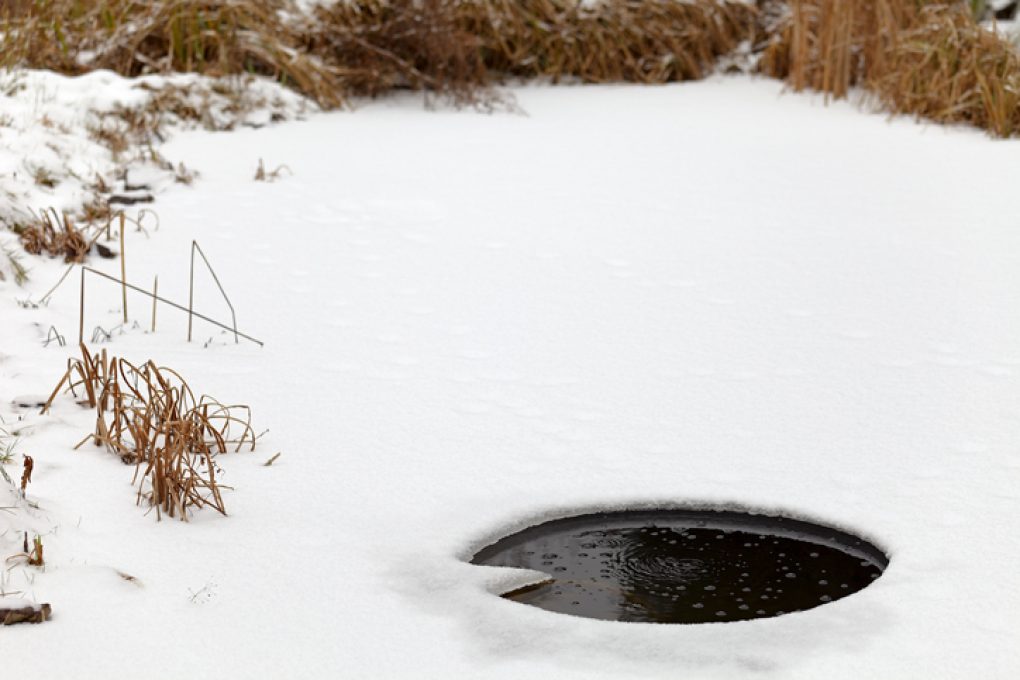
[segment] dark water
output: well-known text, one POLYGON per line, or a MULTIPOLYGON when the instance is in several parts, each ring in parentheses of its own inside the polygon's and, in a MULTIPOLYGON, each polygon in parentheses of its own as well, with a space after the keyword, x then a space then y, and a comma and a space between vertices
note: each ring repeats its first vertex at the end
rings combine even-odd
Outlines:
POLYGON ((548 522, 507 537, 477 552, 472 564, 529 568, 550 574, 552 581, 507 593, 503 597, 552 611, 605 620, 668 623, 724 622, 769 617, 820 606, 863 589, 882 574, 889 561, 881 551, 861 539, 833 529, 795 520, 721 511, 642 511, 592 514, 548 522))

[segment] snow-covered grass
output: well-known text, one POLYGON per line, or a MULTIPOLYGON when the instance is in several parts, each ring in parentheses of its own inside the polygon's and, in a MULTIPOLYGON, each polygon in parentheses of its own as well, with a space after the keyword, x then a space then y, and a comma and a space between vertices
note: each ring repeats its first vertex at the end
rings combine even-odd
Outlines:
MULTIPOLYGON (((512 92, 528 115, 422 110, 418 98, 397 99, 264 129, 177 134, 161 151, 202 173, 195 185, 169 184, 159 196, 160 230, 128 233, 128 280, 146 285, 158 274, 160 295, 186 301, 189 243, 198 239, 232 298, 241 328, 267 343, 262 349, 199 323, 189 345, 183 315, 161 306, 157 333, 149 333, 149 300, 129 298, 130 324, 114 332, 108 350, 141 363, 148 357, 182 372, 196 390, 252 406, 256 428, 270 428, 256 451, 221 458, 229 517, 199 512, 190 524, 156 520, 136 506, 130 468, 99 448, 70 451, 95 422, 66 395, 48 417, 17 405, 52 390, 74 348, 41 344, 52 325, 73 344, 78 324, 77 279, 68 279, 45 306, 21 308, 14 297, 37 299, 63 271, 58 262, 37 260, 27 289, 0 282, 0 413, 37 463, 28 498, 46 547, 46 567, 8 570, 8 589, 53 606, 52 622, 3 630, 2 664, 9 676, 104 678, 138 671, 157 678, 353 677, 774 678, 1016 678, 1020 660, 1013 638, 1020 622, 1020 389, 1020 329, 1016 315, 1020 238, 1015 207, 1016 142, 994 143, 975 131, 918 125, 782 92, 778 83, 739 77, 666 87, 517 88, 512 92), (810 518, 861 533, 888 551, 892 565, 872 587, 830 605, 773 619, 706 626, 620 624, 556 615, 495 597, 532 576, 465 563, 485 542, 528 523, 581 510, 653 505, 737 506, 810 518), (270 184, 252 181, 259 159, 294 170, 270 184)), ((121 323, 118 287, 90 281, 85 332, 121 323)), ((196 309, 219 319, 229 315, 212 281, 200 272, 196 309)), ((94 264, 119 276, 118 260, 94 264)))
MULTIPOLYGON (((111 194, 130 194, 125 185, 146 185, 156 192, 169 183, 192 179, 188 167, 170 162, 159 153, 159 141, 169 130, 196 125, 211 130, 227 130, 242 126, 259 127, 276 120, 298 117, 317 107, 291 91, 262 79, 245 77, 216 79, 187 74, 127 79, 108 71, 96 71, 71 79, 47 71, 0 71, 0 226, 15 228, 33 222, 33 214, 52 209, 82 219, 105 215, 106 203, 111 194)), ((4 229, 0 236, 0 244, 9 247, 14 238, 4 229)), ((11 264, 0 257, 0 273, 12 274, 11 264)))

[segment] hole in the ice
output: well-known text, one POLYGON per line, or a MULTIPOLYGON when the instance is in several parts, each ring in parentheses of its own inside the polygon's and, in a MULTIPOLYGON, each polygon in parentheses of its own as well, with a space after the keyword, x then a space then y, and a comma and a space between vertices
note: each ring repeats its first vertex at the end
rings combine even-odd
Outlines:
POLYGON ((550 574, 550 580, 503 594, 505 598, 552 611, 605 620, 665 623, 699 623, 735 621, 778 616, 831 603, 865 588, 883 573, 890 560, 881 550, 859 537, 828 527, 794 519, 716 510, 646 510, 596 513, 549 521, 512 534, 482 549, 471 559, 472 564, 533 569, 550 574))

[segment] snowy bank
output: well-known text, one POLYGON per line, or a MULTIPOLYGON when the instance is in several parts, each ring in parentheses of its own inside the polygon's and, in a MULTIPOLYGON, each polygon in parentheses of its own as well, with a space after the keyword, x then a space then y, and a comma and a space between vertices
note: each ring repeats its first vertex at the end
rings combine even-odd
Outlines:
MULTIPOLYGON (((162 151, 201 172, 198 184, 169 186, 159 199, 160 231, 130 236, 128 279, 144 282, 159 274, 161 295, 186 298, 190 239, 199 239, 238 309, 239 324, 267 343, 263 350, 202 326, 189 346, 183 317, 161 309, 159 331, 147 334, 148 302, 131 298, 131 323, 112 336, 111 352, 172 366, 212 395, 251 404, 259 427, 270 427, 257 452, 222 456, 230 517, 198 513, 192 523, 156 522, 135 505, 128 468, 100 449, 69 450, 92 426, 91 415, 65 398, 47 418, 11 405, 14 395, 49 391, 73 349, 41 345, 49 325, 73 339, 79 322, 76 284, 64 284, 45 307, 22 309, 4 296, 0 400, 7 420, 22 418, 22 448, 37 460, 30 496, 50 517, 46 570, 24 578, 25 598, 53 603, 52 622, 4 630, 4 669, 13 676, 104 678, 142 663, 152 677, 697 678, 1015 678, 1019 672, 1020 578, 1014 567, 1020 548, 1020 327, 1016 316, 1020 239, 1015 207, 1016 142, 993 143, 979 132, 917 125, 806 96, 782 95, 779 83, 740 77, 669 87, 522 88, 513 91, 527 115, 422 110, 418 99, 389 100, 268 129, 177 134, 162 151), (552 614, 494 596, 536 575, 472 566, 464 558, 493 538, 540 519, 591 509, 689 505, 745 507, 815 519, 858 532, 890 552, 891 567, 872 587, 836 603, 775 619, 706 626, 617 624, 552 614), (294 170, 271 184, 251 181, 259 157, 294 170)), ((112 285, 88 298, 88 328, 119 324, 119 292, 112 285)), ((220 319, 227 311, 206 278, 195 307, 220 319)), ((60 272, 59 264, 41 262, 28 292, 38 296, 60 272)))

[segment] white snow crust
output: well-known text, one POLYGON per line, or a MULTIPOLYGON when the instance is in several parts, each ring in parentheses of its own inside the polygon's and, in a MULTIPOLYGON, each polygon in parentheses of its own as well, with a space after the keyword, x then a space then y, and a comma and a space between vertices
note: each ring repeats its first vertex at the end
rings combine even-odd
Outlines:
MULTIPOLYGON (((99 448, 70 449, 93 426, 92 416, 64 396, 48 417, 15 405, 16 395, 49 393, 74 350, 78 321, 77 274, 61 285, 48 305, 21 307, 53 286, 64 265, 36 258, 27 288, 0 282, 0 413, 37 464, 28 496, 46 547, 46 570, 8 569, 3 588, 54 608, 51 622, 0 630, 0 663, 5 677, 294 678, 550 678, 1015 679, 1020 673, 1020 281, 1020 218, 1015 197, 1020 146, 968 130, 916 124, 784 92, 776 82, 732 77, 664 87, 529 87, 512 90, 524 114, 423 110, 419 98, 397 98, 258 130, 179 133, 161 151, 202 173, 194 186, 170 185, 158 196, 159 230, 128 233, 127 279, 185 301, 190 239, 199 240, 237 308, 239 328, 267 343, 263 349, 201 324, 188 345, 182 315, 161 306, 157 333, 148 333, 150 304, 138 295, 129 299, 130 324, 115 330, 106 350, 139 362, 151 357, 226 403, 248 402, 264 435, 257 452, 221 456, 229 517, 199 511, 189 523, 156 520, 135 505, 130 469, 99 448), (610 623, 555 614, 495 597, 539 574, 472 566, 465 560, 489 541, 531 523, 594 508, 735 507, 813 519, 857 532, 888 551, 891 567, 872 587, 826 606, 773 619, 697 626, 610 623), (292 169, 270 184, 252 181, 258 159, 292 169), (69 345, 41 345, 51 325, 69 345)), ((97 282, 88 288, 86 334, 120 324, 117 286, 97 282)), ((230 318, 208 275, 200 271, 196 309, 220 319, 230 318)), ((117 274, 118 260, 91 263, 117 274)))
MULTIPOLYGON (((126 124, 111 114, 120 109, 143 109, 157 92, 169 87, 179 92, 180 101, 206 113, 202 120, 182 120, 172 113, 164 113, 159 122, 168 129, 200 126, 212 130, 230 129, 236 126, 262 127, 275 118, 294 118, 318 107, 272 81, 244 76, 215 79, 193 74, 156 75, 130 79, 100 69, 72 79, 45 70, 0 71, 0 226, 21 223, 32 214, 51 208, 74 215, 94 196, 92 188, 98 180, 116 192, 127 176, 132 184, 148 183, 155 191, 174 181, 174 175, 153 158, 152 148, 140 145, 117 154, 98 140, 95 132, 125 130, 126 124)), ((152 139, 153 147, 159 147, 158 139, 152 139)))

